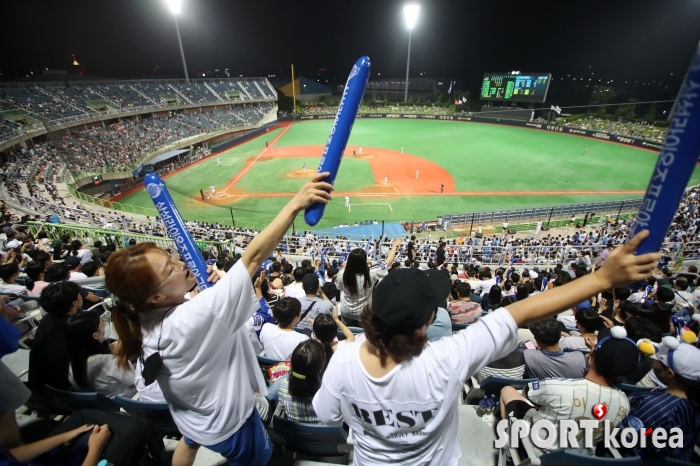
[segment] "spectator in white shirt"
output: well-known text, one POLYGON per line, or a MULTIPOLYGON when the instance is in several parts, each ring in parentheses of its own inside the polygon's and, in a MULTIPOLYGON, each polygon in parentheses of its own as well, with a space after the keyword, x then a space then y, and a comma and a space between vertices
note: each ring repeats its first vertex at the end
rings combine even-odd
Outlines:
POLYGON ((465 380, 492 361, 504 357, 515 349, 517 326, 537 321, 569 308, 606 289, 643 279, 647 276, 659 254, 634 255, 635 250, 649 234, 645 230, 610 255, 604 267, 571 283, 500 309, 484 317, 464 330, 435 342, 427 342, 426 332, 441 299, 424 272, 413 269, 399 269, 378 284, 372 296, 372 305, 363 311, 363 326, 368 341, 347 344, 336 351, 324 375, 321 388, 314 397, 313 405, 321 423, 334 426, 346 423, 355 432, 354 443, 356 464, 378 464, 399 463, 410 457, 413 463, 455 465, 461 455, 457 440, 458 412, 454 407, 465 380))
MULTIPOLYGON (((272 445, 261 420, 269 408, 264 396, 267 392, 245 324, 260 305, 255 294, 251 278, 273 251, 300 212, 315 202, 328 203, 333 187, 322 180, 330 174, 322 172, 308 181, 280 212, 274 220, 247 245, 245 253, 217 284, 186 300, 184 295, 197 287, 196 277, 186 265, 152 243, 143 243, 115 252, 110 256, 105 273, 106 285, 118 299, 112 310, 112 318, 120 338, 117 354, 119 367, 127 368, 130 360, 140 357, 144 364, 145 383, 158 382, 178 429, 183 435, 173 455, 173 464, 192 464, 197 449, 202 445, 225 456, 231 465, 262 466, 268 463, 272 454, 272 445)), ((218 277, 211 276, 209 280, 216 281, 218 277)))
POLYGON ((481 293, 480 293, 482 297, 491 291, 491 287, 497 285, 495 278, 492 278, 492 273, 488 270, 481 270, 479 273, 480 285, 481 289, 481 293))
POLYGON ((73 240, 70 244, 72 251, 68 254, 75 257, 79 257, 81 260, 81 264, 84 264, 92 260, 93 254, 89 249, 83 249, 82 243, 78 240, 73 240))
POLYGON ((89 278, 85 274, 79 271, 81 264, 80 258, 75 256, 68 256, 65 260, 65 265, 69 268, 70 274, 69 281, 79 280, 89 278))
POLYGON ((96 312, 82 312, 69 317, 65 330, 67 351, 70 361, 70 372, 69 379, 74 388, 79 391, 93 391, 111 398, 117 395, 121 395, 131 398, 136 394, 134 369, 132 365, 127 369, 118 368, 116 359, 104 341, 109 336, 104 322, 96 312))
POLYGON ((309 338, 307 335, 295 331, 294 328, 299 322, 301 318, 301 305, 298 299, 285 297, 273 306, 272 312, 277 324, 267 323, 262 326, 259 337, 267 358, 284 361, 289 360, 294 349, 301 342, 309 338))
POLYGON ((301 267, 296 267, 293 272, 294 282, 285 288, 285 297, 295 298, 299 299, 304 297, 307 295, 303 289, 303 279, 307 272, 305 268, 301 267))
POLYGON ((14 263, 10 263, 8 264, 3 264, 0 268, 0 279, 2 279, 2 283, 0 283, 0 293, 5 294, 10 294, 27 295, 27 288, 21 285, 15 284, 15 280, 19 277, 19 267, 14 263))

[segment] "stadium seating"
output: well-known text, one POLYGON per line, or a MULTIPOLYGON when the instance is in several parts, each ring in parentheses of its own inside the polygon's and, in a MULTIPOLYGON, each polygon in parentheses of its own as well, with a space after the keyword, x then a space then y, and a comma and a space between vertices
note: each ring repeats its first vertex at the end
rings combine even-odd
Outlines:
POLYGON ((219 99, 208 90, 204 83, 199 83, 193 82, 189 84, 181 83, 173 87, 188 100, 194 104, 205 102, 210 102, 219 101, 219 99))
POLYGON ((493 376, 489 376, 479 384, 473 376, 471 380, 471 386, 469 387, 469 383, 465 384, 465 389, 468 389, 465 399, 465 404, 470 404, 474 400, 478 400, 484 396, 489 397, 493 395, 498 398, 502 389, 508 386, 513 387, 518 390, 521 390, 529 383, 537 381, 539 379, 511 379, 493 376))
POLYGON ((155 403, 136 400, 117 395, 113 400, 125 411, 131 415, 146 419, 151 422, 160 427, 165 435, 178 437, 181 435, 170 413, 167 403, 155 403))
POLYGON ((47 385, 45 389, 46 394, 55 400, 69 407, 75 411, 82 409, 93 409, 116 412, 120 411, 120 406, 113 400, 95 392, 69 392, 57 389, 47 385))
POLYGON ((317 457, 324 457, 343 456, 347 454, 350 449, 347 444, 348 434, 342 427, 331 427, 322 425, 302 423, 294 421, 278 416, 274 416, 272 423, 274 432, 279 435, 285 440, 284 448, 289 451, 317 457))

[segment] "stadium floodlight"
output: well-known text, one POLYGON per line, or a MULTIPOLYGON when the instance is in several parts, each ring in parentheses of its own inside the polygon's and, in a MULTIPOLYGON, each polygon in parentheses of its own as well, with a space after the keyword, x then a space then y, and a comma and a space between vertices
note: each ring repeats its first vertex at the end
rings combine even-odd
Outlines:
POLYGON ((404 102, 407 102, 408 96, 408 85, 410 62, 411 38, 411 33, 416 24, 420 7, 416 4, 410 4, 405 6, 404 7, 404 14, 406 22, 406 25, 409 31, 408 54, 407 63, 407 67, 405 85, 405 91, 404 102))
POLYGON ((165 0, 166 3, 173 15, 175 20, 176 29, 178 38, 185 77, 186 83, 189 83, 189 78, 182 44, 177 17, 181 13, 181 8, 182 0, 165 0))
POLYGON ((166 0, 166 3, 170 9, 173 14, 176 15, 180 13, 181 7, 181 0, 166 0))
POLYGON ((419 5, 413 4, 409 4, 404 7, 404 13, 406 21, 406 24, 409 30, 413 29, 415 26, 417 21, 419 9, 420 9, 419 5))

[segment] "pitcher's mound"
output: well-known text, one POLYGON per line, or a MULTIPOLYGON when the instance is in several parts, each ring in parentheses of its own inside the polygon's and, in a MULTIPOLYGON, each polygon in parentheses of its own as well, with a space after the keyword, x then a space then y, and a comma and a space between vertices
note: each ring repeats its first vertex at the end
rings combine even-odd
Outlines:
POLYGON ((304 170, 295 170, 288 173, 287 176, 291 178, 309 178, 313 176, 316 172, 315 170, 306 169, 304 170))

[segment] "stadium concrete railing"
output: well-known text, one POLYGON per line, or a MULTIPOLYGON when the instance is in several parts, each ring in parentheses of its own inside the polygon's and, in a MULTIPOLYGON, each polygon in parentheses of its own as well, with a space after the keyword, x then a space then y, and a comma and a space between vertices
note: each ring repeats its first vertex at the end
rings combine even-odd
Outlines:
POLYGON ((535 229, 537 221, 542 220, 543 224, 551 228, 568 225, 570 216, 577 215, 577 222, 582 222, 582 216, 592 213, 600 214, 593 217, 596 221, 603 215, 619 217, 622 213, 637 211, 642 203, 642 199, 633 199, 553 206, 485 212, 457 214, 443 214, 442 219, 450 228, 457 226, 471 226, 482 224, 496 224, 500 227, 503 222, 509 221, 508 229, 514 229, 518 231, 535 229))
MULTIPOLYGON (((128 246, 129 240, 133 239, 139 242, 153 242, 158 246, 164 249, 168 249, 177 250, 173 240, 169 238, 160 236, 152 236, 110 229, 102 229, 86 226, 37 222, 27 222, 32 234, 36 235, 40 228, 46 233, 50 239, 60 239, 63 235, 68 235, 72 238, 78 238, 85 244, 92 244, 96 241, 100 241, 105 245, 114 244, 120 249, 128 246)), ((224 249, 232 247, 230 242, 200 240, 196 240, 197 246, 201 249, 206 250, 215 249, 218 253, 222 253, 224 249)))
MULTIPOLYGON (((466 264, 478 262, 484 265, 505 267, 510 265, 522 268, 545 266, 549 260, 551 264, 575 262, 580 259, 579 252, 600 252, 605 248, 604 244, 581 246, 483 246, 483 239, 479 245, 458 244, 448 243, 446 261, 449 265, 456 263, 461 267, 466 264)), ((364 249, 370 257, 378 261, 386 258, 391 246, 391 242, 345 240, 321 238, 307 238, 293 233, 284 236, 279 245, 287 257, 293 260, 328 258, 330 260, 338 258, 346 258, 349 251, 356 248, 364 249), (305 241, 314 245, 305 247, 299 245, 299 241, 305 241), (335 249, 336 244, 341 250, 335 249)), ((174 243, 170 238, 85 226, 36 222, 28 222, 32 234, 36 234, 40 228, 52 239, 59 239, 65 235, 79 239, 85 244, 92 244, 99 239, 104 245, 113 244, 118 248, 127 248, 129 240, 133 239, 137 242, 152 242, 164 249, 174 249, 174 243)), ((246 246, 257 233, 241 231, 210 230, 211 234, 227 234, 232 238, 224 241, 210 241, 194 238, 201 250, 216 250, 218 254, 226 250, 236 253, 243 253, 246 246)), ((661 248, 669 261, 669 269, 678 270, 683 266, 696 263, 700 257, 700 243, 664 243, 661 248)), ((416 242, 416 252, 429 255, 420 261, 423 266, 435 258, 436 244, 416 242)), ((405 250, 396 257, 400 262, 405 258, 405 250)))

